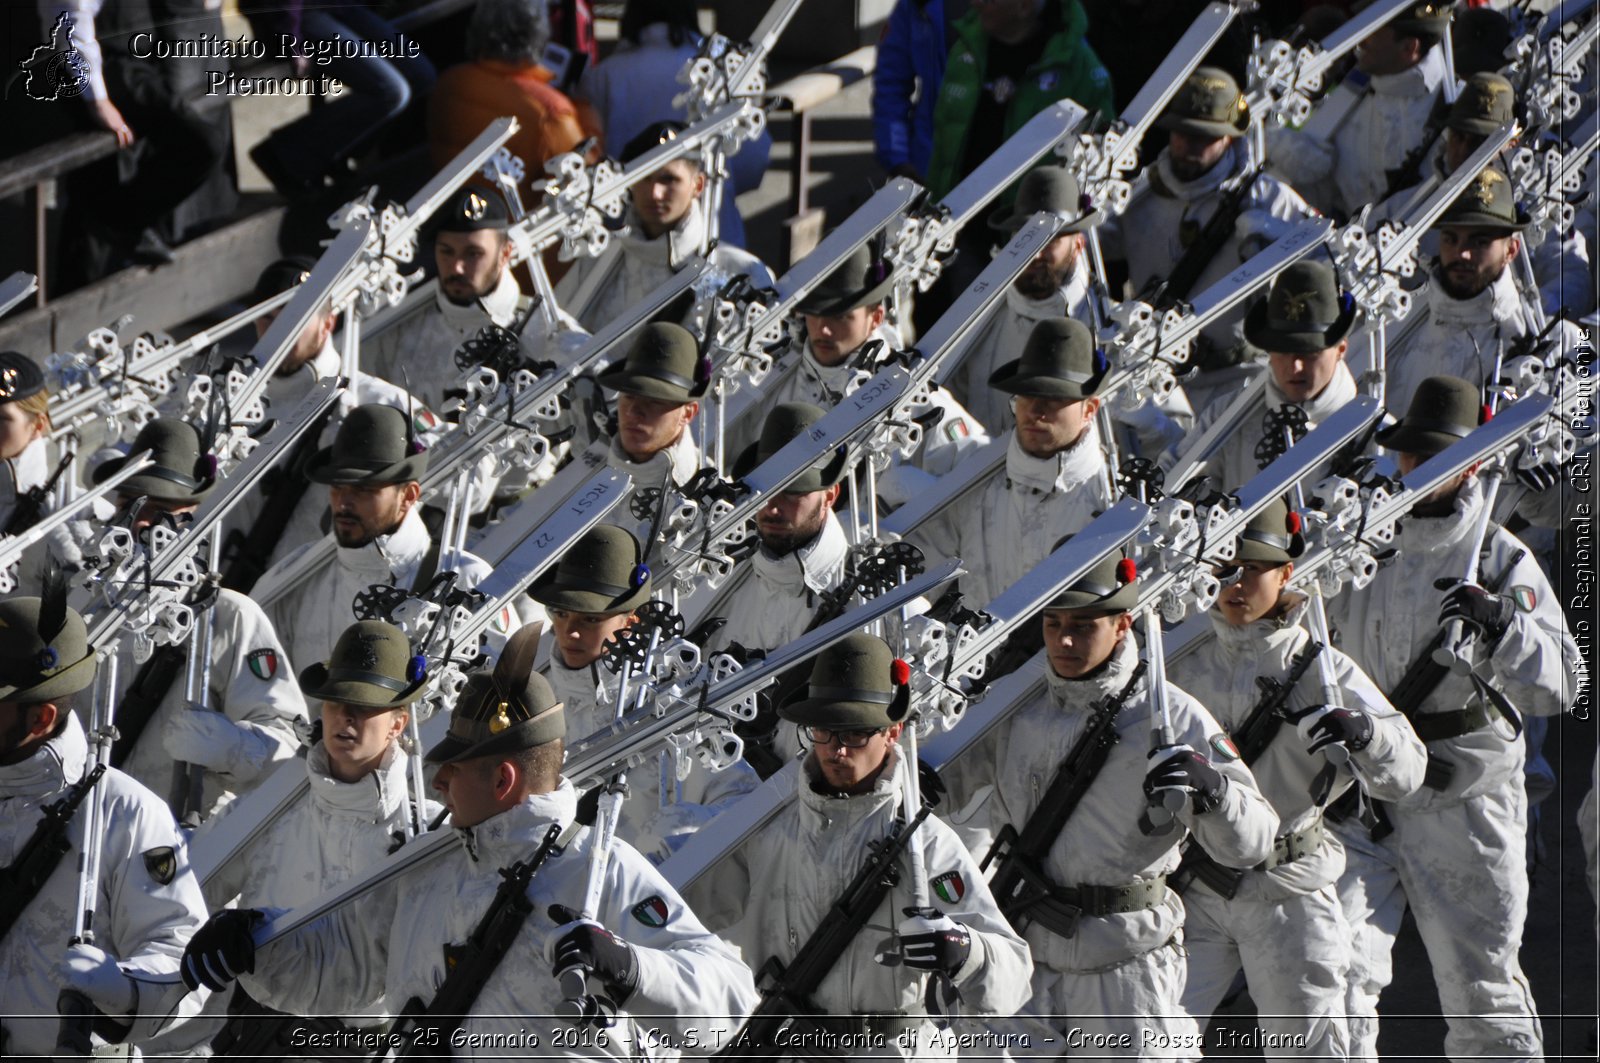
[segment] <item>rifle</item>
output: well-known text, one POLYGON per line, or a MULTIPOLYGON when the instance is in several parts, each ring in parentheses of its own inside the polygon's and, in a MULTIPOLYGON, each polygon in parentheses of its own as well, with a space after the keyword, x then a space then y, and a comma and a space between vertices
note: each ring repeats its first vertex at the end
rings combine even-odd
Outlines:
POLYGON ((1265 164, 1261 162, 1241 176, 1239 182, 1219 204, 1205 225, 1185 250, 1184 254, 1169 272, 1160 287, 1156 305, 1163 309, 1185 300, 1203 272, 1215 259, 1221 248, 1233 234, 1235 225, 1257 180, 1263 172, 1265 164))
POLYGON ((38 894, 61 860, 73 848, 67 837, 67 830, 78 809, 106 770, 104 765, 96 764, 58 800, 44 808, 43 817, 13 863, 0 871, 0 893, 8 899, 0 916, 0 940, 4 939, 33 898, 38 894))
POLYGON ((782 1054, 776 1036, 799 1018, 820 1014, 811 997, 901 877, 895 862, 905 852, 918 827, 928 816, 932 806, 925 801, 917 813, 871 850, 867 860, 827 912, 787 966, 775 956, 768 959, 757 974, 762 1000, 717 1056, 738 1059, 753 1054, 764 1057, 782 1054))
POLYGON ((139 669, 120 701, 118 734, 112 745, 111 765, 118 768, 125 762, 185 665, 189 653, 180 645, 163 644, 157 646, 152 655, 139 669))
POLYGON ((1291 669, 1282 681, 1259 675, 1256 680, 1261 696, 1246 719, 1233 736, 1239 749, 1241 761, 1247 766, 1251 765, 1269 745, 1286 716, 1285 710, 1290 695, 1298 682, 1325 648, 1323 643, 1313 640, 1291 660, 1291 669))
POLYGON ((411 998, 391 1029, 392 1043, 403 1043, 395 1058, 424 1058, 438 1054, 461 1026, 483 988, 511 948, 534 906, 527 896, 528 885, 544 861, 559 849, 560 824, 551 824, 536 852, 528 859, 499 870, 503 880, 484 915, 463 945, 446 949, 448 973, 431 1002, 425 1005, 418 996, 411 998))
POLYGON ((46 481, 27 490, 15 503, 4 528, 0 528, 0 535, 13 536, 20 534, 38 522, 46 499, 50 497, 63 474, 72 466, 76 454, 70 451, 62 456, 55 469, 46 481))
POLYGON ((1145 673, 1146 663, 1141 660, 1120 692, 1102 699, 1092 714, 1088 726, 1063 761, 1046 792, 1020 832, 1009 824, 1001 830, 980 867, 985 870, 998 858, 999 864, 989 885, 1003 914, 1015 925, 1032 905, 1049 896, 1051 886, 1043 872, 1043 861, 1104 764, 1118 738, 1114 728, 1116 718, 1145 673))

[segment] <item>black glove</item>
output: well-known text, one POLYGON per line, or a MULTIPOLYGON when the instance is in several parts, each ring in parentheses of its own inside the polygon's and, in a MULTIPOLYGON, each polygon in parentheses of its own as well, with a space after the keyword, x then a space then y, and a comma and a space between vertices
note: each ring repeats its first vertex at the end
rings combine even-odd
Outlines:
POLYGON ((223 910, 211 917, 194 935, 185 950, 181 966, 181 974, 184 982, 191 991, 203 986, 214 991, 222 991, 241 973, 254 972, 255 945, 251 931, 266 918, 261 911, 250 909, 223 910))
POLYGON ((560 925, 561 933, 553 946, 552 973, 559 981, 564 972, 576 968, 585 968, 605 985, 612 1000, 620 1007, 637 987, 638 970, 634 949, 595 921, 582 919, 579 914, 560 904, 548 908, 548 915, 560 925))
POLYGON ((1354 753, 1368 747, 1374 733, 1374 727, 1370 717, 1362 711, 1341 708, 1334 708, 1317 717, 1308 730, 1308 753, 1315 754, 1331 744, 1340 743, 1354 753))
POLYGON ((1145 794, 1153 799, 1162 789, 1178 789, 1190 793, 1192 809, 1197 815, 1211 811, 1221 804, 1226 788, 1226 780, 1210 763, 1206 757, 1187 745, 1178 745, 1163 752, 1170 753, 1147 773, 1144 783, 1145 794))
POLYGON ((1441 626, 1453 619, 1458 619, 1474 631, 1490 649, 1499 644, 1511 625, 1516 607, 1510 598, 1494 594, 1475 584, 1449 580, 1440 580, 1435 583, 1436 589, 1448 589, 1441 603, 1439 622, 1441 626))
POLYGON ((903 911, 906 917, 899 926, 901 960, 907 967, 943 973, 953 978, 971 955, 971 937, 967 927, 955 922, 935 908, 906 907, 903 911))
POLYGON ((1554 487, 1565 479, 1566 467, 1557 462, 1541 462, 1530 467, 1515 466, 1514 473, 1518 482, 1532 491, 1539 492, 1554 487))

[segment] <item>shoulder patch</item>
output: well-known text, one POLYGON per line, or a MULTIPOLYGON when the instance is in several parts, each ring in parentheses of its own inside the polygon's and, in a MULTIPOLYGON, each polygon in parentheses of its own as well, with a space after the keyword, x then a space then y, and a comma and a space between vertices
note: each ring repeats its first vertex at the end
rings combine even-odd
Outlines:
POLYGON ((514 619, 514 614, 509 606, 503 606, 492 622, 494 630, 502 635, 510 632, 514 619))
POLYGON ((170 884, 175 876, 177 868, 177 862, 174 848, 170 846, 161 846, 144 851, 142 855, 145 867, 152 880, 163 886, 170 884))
POLYGON ((966 888, 962 873, 956 869, 944 873, 933 879, 931 883, 934 892, 944 903, 951 904, 959 902, 964 896, 966 888))
POLYGON ((1209 737, 1209 745, 1220 761, 1232 761, 1241 759, 1237 748, 1230 737, 1224 733, 1218 733, 1209 737))
POLYGON ((257 678, 265 681, 273 679, 277 673, 279 666, 279 659, 275 650, 268 648, 251 651, 247 657, 247 663, 250 670, 257 678))
POLYGON ((639 922, 648 927, 655 928, 664 927, 670 917, 670 911, 664 899, 659 895, 653 895, 631 908, 631 913, 639 922))
POLYGON ((1531 613, 1537 605, 1537 597, 1535 592, 1530 586, 1519 585, 1512 588, 1509 593, 1517 608, 1524 613, 1531 613))
POLYGON ((945 423, 944 428, 944 433, 948 441, 953 442, 970 437, 970 431, 963 417, 958 417, 945 423))

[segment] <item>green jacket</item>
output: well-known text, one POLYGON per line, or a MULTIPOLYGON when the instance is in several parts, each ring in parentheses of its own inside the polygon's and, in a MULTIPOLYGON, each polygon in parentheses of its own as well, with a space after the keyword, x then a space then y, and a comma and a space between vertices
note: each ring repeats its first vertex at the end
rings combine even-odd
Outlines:
MULTIPOLYGON (((1030 119, 1057 100, 1071 98, 1091 114, 1098 110, 1104 123, 1115 116, 1110 75, 1085 39, 1088 19, 1078 0, 1046 0, 1060 5, 1062 27, 1048 42, 1038 62, 1034 64, 1008 104, 1004 133, 1009 138, 1030 119)), ((985 83, 988 40, 973 10, 954 23, 955 41, 951 48, 934 114, 933 148, 926 181, 934 198, 941 198, 958 183, 966 148, 966 138, 985 83)))

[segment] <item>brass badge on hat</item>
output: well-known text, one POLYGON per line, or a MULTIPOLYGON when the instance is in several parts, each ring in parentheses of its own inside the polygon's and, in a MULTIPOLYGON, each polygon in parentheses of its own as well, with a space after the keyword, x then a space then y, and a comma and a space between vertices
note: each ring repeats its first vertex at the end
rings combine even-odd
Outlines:
POLYGON ((1507 92, 1505 86, 1495 83, 1487 83, 1480 86, 1481 91, 1476 102, 1480 113, 1485 117, 1492 117, 1496 109, 1496 104, 1499 96, 1507 92))
POLYGON ((1477 178, 1473 191, 1476 198, 1485 209, 1492 206, 1495 198, 1494 185, 1501 177, 1497 171, 1491 169, 1482 171, 1477 178))
POLYGON ((497 712, 489 724, 490 734, 498 734, 510 727, 511 723, 508 711, 509 703, 503 700, 499 702, 497 712))
POLYGON ((463 208, 463 215, 467 220, 476 221, 481 220, 485 215, 489 206, 488 201, 475 192, 469 192, 466 204, 463 208))
POLYGON ((10 398, 15 392, 18 371, 14 368, 8 367, 0 371, 0 399, 10 398))
POLYGON ((1285 320, 1293 322, 1304 321, 1310 301, 1316 293, 1308 291, 1303 293, 1283 293, 1283 300, 1282 315, 1285 320))

